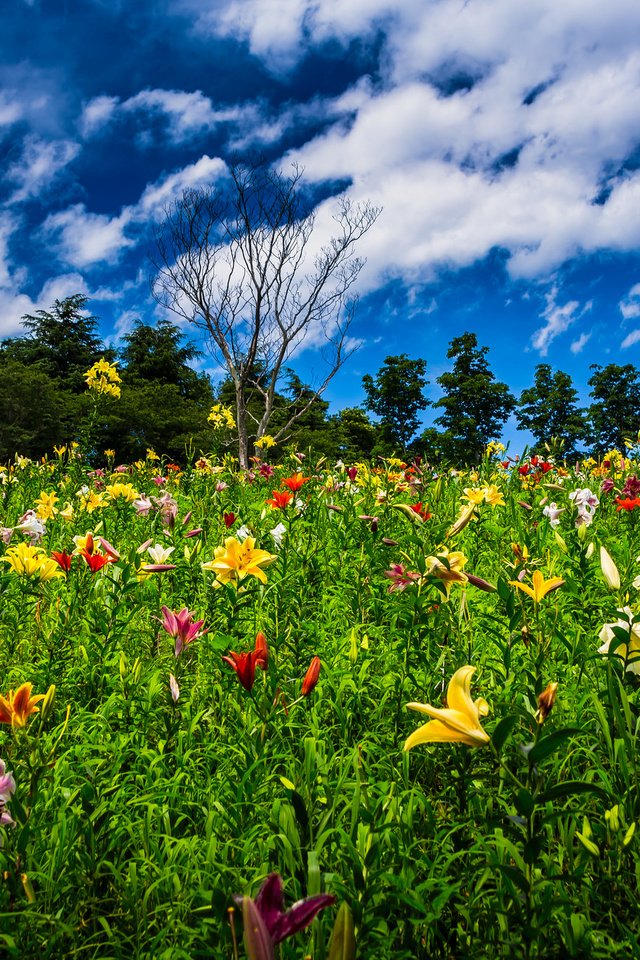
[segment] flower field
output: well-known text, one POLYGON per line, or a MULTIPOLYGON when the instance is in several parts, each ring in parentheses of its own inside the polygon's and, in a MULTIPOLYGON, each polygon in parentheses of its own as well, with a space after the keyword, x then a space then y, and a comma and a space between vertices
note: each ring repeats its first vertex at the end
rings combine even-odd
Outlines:
POLYGON ((491 446, 476 471, 440 471, 422 462, 336 465, 289 453, 276 465, 265 448, 247 473, 228 459, 201 458, 184 470, 149 453, 145 461, 119 466, 109 450, 97 470, 63 447, 42 463, 19 458, 0 468, 0 953, 9 958, 315 958, 620 958, 640 957, 639 773, 640 575, 640 466, 633 449, 571 466, 536 457, 513 461, 491 446))

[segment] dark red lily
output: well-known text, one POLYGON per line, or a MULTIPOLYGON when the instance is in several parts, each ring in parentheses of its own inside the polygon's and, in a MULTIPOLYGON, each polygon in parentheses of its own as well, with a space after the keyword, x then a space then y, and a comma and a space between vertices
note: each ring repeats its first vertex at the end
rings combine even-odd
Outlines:
POLYGON ((235 522, 237 518, 234 512, 224 512, 223 515, 223 520, 226 528, 229 529, 235 522))
POLYGON ((69 572, 74 554, 69 554, 65 551, 52 551, 51 556, 65 573, 69 572))
POLYGON ((241 684, 247 691, 251 691, 254 683, 256 666, 260 655, 255 650, 248 653, 238 653, 231 651, 228 656, 221 657, 236 673, 241 684))
POLYGON ((89 567, 92 573, 98 572, 100 570, 109 563, 114 562, 114 559, 108 555, 97 552, 90 553, 86 550, 82 550, 81 555, 89 567))
MULTIPOLYGON (((321 910, 335 903, 336 897, 329 894, 324 894, 308 897, 295 903, 288 911, 284 912, 283 883, 279 874, 275 873, 268 876, 260 889, 253 902, 268 932, 271 941, 274 946, 290 936, 307 927, 321 910)), ((242 905, 244 897, 236 896, 236 902, 242 905)))

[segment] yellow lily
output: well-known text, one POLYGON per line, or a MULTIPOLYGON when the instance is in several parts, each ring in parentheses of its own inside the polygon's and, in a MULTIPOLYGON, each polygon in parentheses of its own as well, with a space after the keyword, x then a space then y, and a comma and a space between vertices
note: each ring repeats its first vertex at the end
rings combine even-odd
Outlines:
POLYGON ((224 584, 236 581, 241 581, 248 576, 254 576, 264 584, 268 580, 261 567, 271 563, 278 558, 266 551, 255 548, 255 538, 248 537, 242 543, 235 538, 226 538, 224 547, 219 547, 215 549, 214 559, 202 565, 203 569, 215 572, 218 584, 224 584))
POLYGON ((537 569, 533 574, 532 578, 533 588, 519 581, 509 581, 509 584, 521 590, 532 598, 537 605, 547 594, 563 585, 565 581, 559 577, 555 577, 545 580, 543 574, 537 569))
POLYGON ((48 557, 41 548, 27 544, 23 542, 14 547, 10 547, 0 562, 7 562, 14 574, 27 577, 36 576, 42 581, 47 581, 63 575, 57 563, 48 557))
POLYGON ((426 557, 426 573, 443 581, 448 599, 452 583, 467 583, 467 575, 462 571, 467 559, 461 551, 450 551, 443 547, 439 551, 437 556, 426 557))
POLYGON ((473 701, 470 694, 471 678, 476 668, 468 665, 457 670, 452 677, 447 688, 447 705, 444 709, 413 702, 408 704, 408 708, 427 714, 432 719, 409 736, 404 745, 405 752, 420 744, 444 742, 457 742, 472 746, 482 746, 490 741, 489 735, 481 728, 480 719, 488 714, 489 707, 484 697, 473 701))

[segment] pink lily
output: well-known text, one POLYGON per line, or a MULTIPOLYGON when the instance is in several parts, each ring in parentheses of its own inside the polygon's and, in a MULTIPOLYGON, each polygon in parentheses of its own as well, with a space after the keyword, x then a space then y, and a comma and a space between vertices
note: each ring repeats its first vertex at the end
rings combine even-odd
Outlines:
POLYGON ((193 618, 194 614, 185 607, 177 613, 172 611, 167 607, 163 605, 161 609, 163 614, 162 626, 165 631, 176 640, 175 649, 175 656, 179 657, 185 646, 209 631, 201 629, 204 623, 204 619, 194 622, 193 618))

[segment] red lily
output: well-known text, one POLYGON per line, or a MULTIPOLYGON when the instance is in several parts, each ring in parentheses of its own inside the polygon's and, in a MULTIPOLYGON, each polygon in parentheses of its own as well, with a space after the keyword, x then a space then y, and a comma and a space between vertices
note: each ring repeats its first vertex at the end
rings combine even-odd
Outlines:
POLYGON ((257 663, 260 658, 260 653, 254 650, 248 653, 238 653, 231 651, 228 656, 223 656, 222 659, 232 667, 236 673, 241 684, 247 691, 251 692, 255 678, 255 670, 257 663))
POLYGON ((262 631, 259 631, 256 636, 254 652, 256 656, 256 666, 260 666, 262 670, 266 670, 268 665, 268 646, 266 638, 262 631))
POLYGON ((293 499, 293 493, 286 491, 274 491, 271 498, 265 502, 275 508, 282 509, 286 508, 290 504, 293 499))
POLYGON ((290 477, 282 479, 282 482, 287 488, 293 492, 298 492, 306 482, 310 479, 303 477, 302 473, 296 473, 290 477))
POLYGON ((74 556, 65 552, 67 551, 51 551, 51 558, 56 561, 62 570, 66 573, 68 573, 74 556))
POLYGON ((640 507, 640 499, 636 498, 615 498, 616 508, 617 512, 621 510, 631 511, 639 507, 640 507))
POLYGON ((81 554, 89 567, 92 573, 96 573, 109 563, 115 562, 113 558, 108 555, 97 552, 91 553, 84 549, 81 554))
POLYGON ((229 529, 235 522, 237 518, 234 512, 224 512, 223 515, 223 520, 226 528, 229 529))

